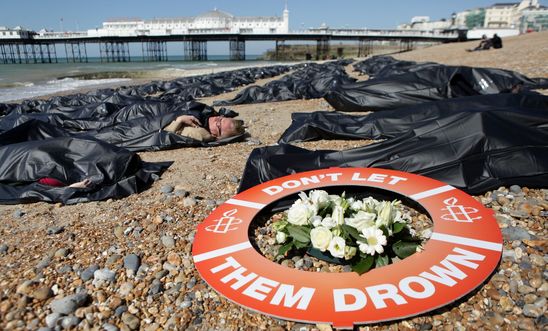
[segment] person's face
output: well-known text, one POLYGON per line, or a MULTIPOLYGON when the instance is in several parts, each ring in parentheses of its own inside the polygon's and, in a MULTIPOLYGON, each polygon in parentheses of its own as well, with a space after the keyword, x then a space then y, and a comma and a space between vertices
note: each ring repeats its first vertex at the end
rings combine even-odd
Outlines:
POLYGON ((234 122, 232 118, 228 118, 221 116, 217 116, 215 119, 214 126, 210 128, 212 135, 219 138, 224 138, 232 136, 234 132, 234 122))

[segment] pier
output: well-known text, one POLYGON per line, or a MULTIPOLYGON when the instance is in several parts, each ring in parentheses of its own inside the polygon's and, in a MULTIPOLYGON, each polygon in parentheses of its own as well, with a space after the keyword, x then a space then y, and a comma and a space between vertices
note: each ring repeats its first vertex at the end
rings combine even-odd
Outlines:
POLYGON ((134 43, 141 44, 141 54, 134 55, 140 55, 143 61, 168 61, 167 43, 180 43, 184 59, 190 61, 207 61, 207 41, 223 41, 229 43, 229 50, 230 60, 245 60, 245 46, 247 41, 273 41, 278 59, 283 59, 283 49, 288 41, 315 42, 316 48, 315 59, 324 59, 329 53, 331 43, 337 41, 352 41, 357 42, 360 56, 370 55, 375 44, 384 41, 390 41, 399 44, 402 51, 415 49, 416 43, 422 42, 441 43, 459 41, 459 35, 458 31, 437 32, 390 30, 338 30, 334 29, 319 31, 300 31, 283 34, 252 34, 212 33, 195 33, 182 35, 89 37, 84 33, 53 33, 41 36, 33 35, 26 38, 0 39, 0 63, 7 64, 34 63, 58 63, 57 46, 64 49, 64 60, 68 62, 88 62, 88 58, 86 46, 90 44, 99 44, 101 62, 129 62, 133 60, 128 45, 134 43))

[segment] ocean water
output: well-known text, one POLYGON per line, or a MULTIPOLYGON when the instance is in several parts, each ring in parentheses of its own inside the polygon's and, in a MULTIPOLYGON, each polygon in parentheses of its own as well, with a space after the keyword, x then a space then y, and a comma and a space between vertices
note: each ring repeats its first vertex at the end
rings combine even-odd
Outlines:
POLYGON ((132 62, 112 63, 100 62, 100 58, 89 57, 88 63, 67 63, 65 59, 58 59, 59 63, 45 64, 0 64, 0 102, 10 102, 64 92, 76 91, 80 89, 100 88, 105 86, 131 84, 135 79, 154 80, 168 80, 195 74, 211 73, 245 67, 275 64, 274 62, 256 60, 258 56, 246 56, 248 60, 244 61, 229 61, 227 56, 219 56, 209 55, 207 61, 200 62, 192 61, 183 61, 182 57, 169 57, 170 61, 164 62, 143 62, 138 58, 132 58, 132 62))

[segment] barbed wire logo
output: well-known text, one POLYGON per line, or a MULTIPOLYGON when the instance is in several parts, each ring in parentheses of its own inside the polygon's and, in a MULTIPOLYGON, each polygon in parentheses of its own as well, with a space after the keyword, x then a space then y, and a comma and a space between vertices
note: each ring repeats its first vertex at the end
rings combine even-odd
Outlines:
POLYGON ((238 227, 233 225, 236 225, 242 223, 241 219, 233 217, 237 212, 237 209, 234 209, 224 212, 222 217, 217 220, 214 220, 215 224, 207 226, 205 230, 210 232, 226 234, 227 232, 236 230, 238 227))
POLYGON ((450 212, 441 216, 443 220, 460 222, 465 223, 470 223, 474 221, 479 220, 483 217, 480 216, 476 217, 472 217, 472 214, 475 214, 479 212, 479 210, 475 208, 471 207, 466 207, 462 205, 457 205, 458 201, 456 198, 452 197, 443 201, 446 206, 445 208, 442 208, 442 210, 450 212))

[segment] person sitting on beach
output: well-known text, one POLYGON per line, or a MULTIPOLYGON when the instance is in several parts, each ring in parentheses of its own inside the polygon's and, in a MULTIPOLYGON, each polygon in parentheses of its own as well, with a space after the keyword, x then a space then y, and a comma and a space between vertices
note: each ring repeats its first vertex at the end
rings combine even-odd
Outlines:
POLYGON ((502 48, 502 41, 500 37, 496 34, 495 33, 491 39, 491 43, 493 47, 493 48, 498 49, 502 48))
POLYGON ((489 40, 485 34, 483 34, 480 43, 476 48, 472 49, 470 49, 466 50, 470 52, 472 51, 476 51, 487 50, 491 48, 493 46, 492 41, 490 38, 489 40))
POLYGON ((237 120, 233 118, 221 116, 212 116, 207 119, 207 125, 209 129, 202 127, 199 121, 195 116, 189 115, 179 116, 163 129, 165 131, 176 133, 183 136, 189 137, 198 141, 209 142, 242 134, 246 131, 245 130, 242 120, 237 120))

